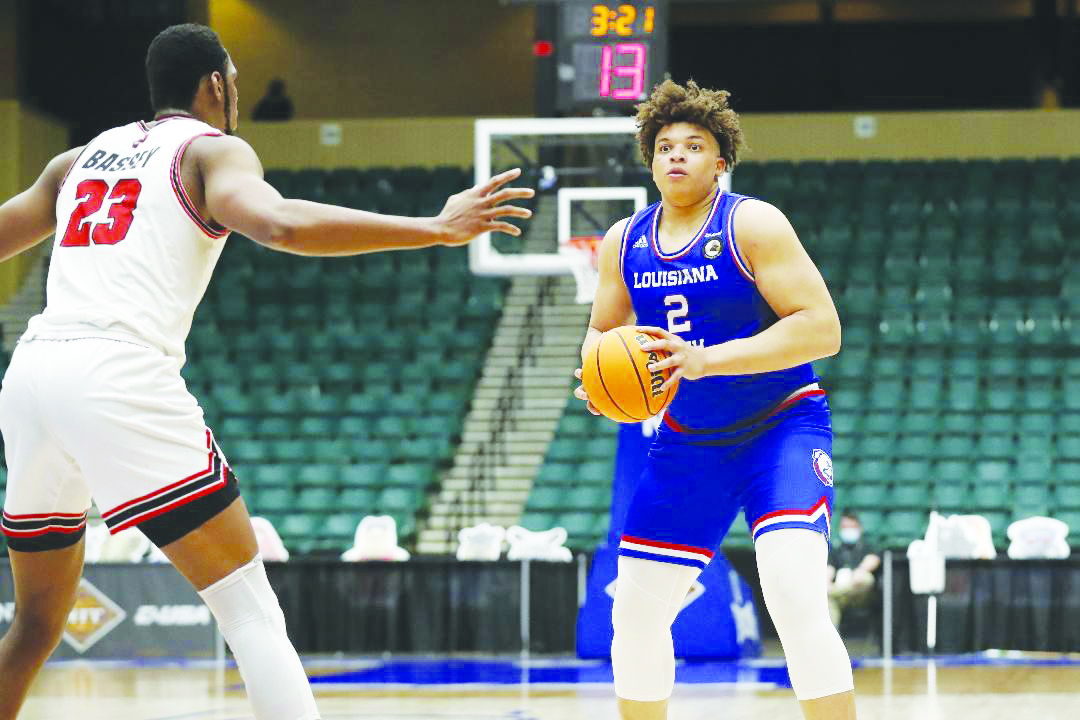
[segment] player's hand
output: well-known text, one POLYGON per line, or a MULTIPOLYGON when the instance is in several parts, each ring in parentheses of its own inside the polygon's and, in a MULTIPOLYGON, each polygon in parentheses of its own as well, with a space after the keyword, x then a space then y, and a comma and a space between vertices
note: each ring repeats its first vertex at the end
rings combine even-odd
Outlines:
POLYGON ((706 368, 706 359, 704 350, 691 344, 665 329, 651 326, 636 326, 636 331, 660 337, 641 345, 641 350, 647 352, 658 350, 665 350, 671 355, 649 365, 648 370, 653 371, 674 368, 673 372, 660 389, 661 394, 681 379, 696 380, 704 376, 706 368))
MULTIPOLYGON (((589 412, 596 416, 601 414, 590 401, 586 392, 583 386, 579 385, 574 391, 574 396, 586 402, 586 406, 589 412)), ((582 377, 582 369, 579 368, 574 371, 574 376, 580 381, 582 377)))
POLYGON ((532 188, 501 187, 521 175, 521 168, 515 168, 493 177, 487 181, 449 197, 442 211, 435 219, 444 245, 454 246, 466 244, 478 235, 487 232, 501 232, 514 236, 522 234, 520 228, 499 218, 508 217, 526 219, 532 216, 532 212, 526 208, 500 204, 506 201, 531 198, 536 193, 532 188))

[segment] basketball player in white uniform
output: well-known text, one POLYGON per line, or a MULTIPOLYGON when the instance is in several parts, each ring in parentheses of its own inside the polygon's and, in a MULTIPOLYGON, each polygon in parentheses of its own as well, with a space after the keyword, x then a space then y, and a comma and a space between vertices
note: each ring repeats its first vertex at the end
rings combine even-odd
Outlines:
POLYGON ((15 581, 16 609, 12 626, 0 642, 0 720, 14 719, 32 679, 59 642, 81 573, 86 515, 93 498, 112 532, 136 526, 160 547, 208 604, 234 654, 258 720, 305 720, 319 717, 302 665, 285 632, 284 619, 261 562, 248 515, 227 462, 181 376, 185 337, 231 228, 275 250, 313 256, 349 255, 380 250, 463 244, 485 230, 520 234, 505 218, 528 218, 529 210, 501 203, 532 196, 532 190, 500 187, 519 175, 516 169, 450 198, 438 218, 391 217, 283 198, 263 180, 261 164, 247 143, 229 136, 236 123, 236 70, 215 33, 200 25, 181 25, 164 30, 148 48, 147 71, 156 119, 115 128, 51 161, 34 185, 0 207, 0 262, 32 247, 55 232, 46 310, 31 321, 14 354, 0 393, 0 424, 6 447, 9 486, 2 518, 15 581))

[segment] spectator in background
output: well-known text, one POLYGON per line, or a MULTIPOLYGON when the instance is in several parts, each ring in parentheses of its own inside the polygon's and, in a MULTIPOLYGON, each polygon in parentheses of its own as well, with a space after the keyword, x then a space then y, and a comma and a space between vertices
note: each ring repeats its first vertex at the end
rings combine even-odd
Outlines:
POLYGON ((830 580, 828 589, 830 612, 834 625, 839 626, 842 612, 845 608, 864 605, 871 595, 875 582, 874 573, 880 565, 880 557, 867 547, 863 538, 862 526, 856 515, 846 512, 841 515, 839 533, 840 544, 832 549, 829 567, 830 580))
POLYGON ((252 115, 252 119, 258 121, 286 121, 293 118, 293 106, 292 102, 285 93, 285 82, 280 78, 275 78, 269 83, 266 95, 257 102, 252 115))

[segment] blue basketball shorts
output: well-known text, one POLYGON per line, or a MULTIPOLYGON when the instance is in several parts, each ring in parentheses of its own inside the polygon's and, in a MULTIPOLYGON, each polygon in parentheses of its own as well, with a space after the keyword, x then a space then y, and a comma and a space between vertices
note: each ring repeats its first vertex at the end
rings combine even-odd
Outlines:
POLYGON ((751 536, 755 541, 765 532, 786 528, 805 528, 821 532, 828 541, 833 503, 832 434, 827 400, 821 390, 779 408, 759 421, 725 432, 677 431, 663 424, 649 451, 639 484, 632 496, 618 554, 625 556, 704 568, 719 547, 733 521, 743 509, 751 536))

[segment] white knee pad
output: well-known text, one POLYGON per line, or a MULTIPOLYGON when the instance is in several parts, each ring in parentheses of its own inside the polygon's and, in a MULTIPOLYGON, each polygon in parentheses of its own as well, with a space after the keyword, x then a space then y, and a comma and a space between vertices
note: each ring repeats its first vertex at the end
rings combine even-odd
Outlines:
POLYGON ((700 571, 696 568, 636 558, 620 557, 612 617, 614 632, 612 655, 616 694, 621 699, 635 701, 660 701, 670 697, 674 686, 675 662, 671 632, 671 627, 693 583, 700 571))
POLYGON ((199 593, 217 620, 219 628, 235 657, 257 720, 317 720, 319 716, 310 686, 298 656, 287 636, 284 616, 269 582, 260 555, 253 560, 199 593))
POLYGON ((755 544, 760 581, 766 604, 784 649, 794 692, 800 701, 811 700, 853 690, 853 680, 850 660, 843 643, 830 618, 827 593, 827 567, 828 545, 820 533, 806 529, 789 528, 766 532, 759 537, 755 544))

